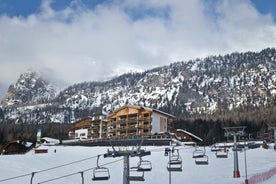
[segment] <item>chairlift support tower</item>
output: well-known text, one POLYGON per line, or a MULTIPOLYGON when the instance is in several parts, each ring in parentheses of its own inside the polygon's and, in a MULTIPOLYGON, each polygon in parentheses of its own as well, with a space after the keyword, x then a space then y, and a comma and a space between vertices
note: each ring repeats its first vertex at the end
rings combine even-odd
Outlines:
POLYGON ((108 150, 106 154, 104 154, 104 157, 119 157, 123 156, 124 159, 122 160, 124 161, 123 166, 123 184, 130 184, 130 175, 129 158, 130 156, 133 157, 137 156, 141 158, 142 157, 148 155, 152 154, 151 153, 150 151, 141 150, 141 146, 143 142, 143 139, 140 144, 134 149, 128 150, 130 149, 120 149, 116 150, 112 144, 110 143, 112 147, 113 150, 111 151, 108 150))
POLYGON ((229 136, 233 136, 234 138, 234 145, 233 149, 234 153, 234 168, 233 177, 236 178, 240 178, 240 174, 238 162, 238 157, 237 140, 237 136, 243 136, 244 134, 244 129, 247 127, 243 126, 238 126, 240 127, 226 127, 222 128, 225 130, 225 135, 229 136))
POLYGON ((269 129, 273 129, 274 131, 274 151, 276 147, 276 124, 270 124, 272 125, 268 125, 269 129))

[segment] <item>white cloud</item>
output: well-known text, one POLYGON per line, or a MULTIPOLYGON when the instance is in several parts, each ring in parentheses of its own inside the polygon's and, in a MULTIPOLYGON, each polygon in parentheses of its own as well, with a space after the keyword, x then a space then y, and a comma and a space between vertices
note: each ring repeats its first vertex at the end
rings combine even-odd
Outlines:
POLYGON ((161 1, 157 0, 133 1, 117 2, 101 4, 93 9, 89 9, 77 1, 73 1, 70 7, 57 11, 51 8, 51 1, 44 1, 41 6, 41 11, 25 17, 10 17, 2 15, 0 19, 0 83, 7 85, 15 82, 19 75, 30 67, 44 71, 59 81, 63 81, 69 84, 84 81, 102 80, 122 72, 137 70, 144 70, 182 60, 186 60, 216 54, 223 54, 236 51, 260 50, 267 47, 275 47, 276 29, 275 23, 270 15, 261 15, 248 0, 214 1, 217 3, 212 5, 209 1, 199 0, 188 1, 176 0, 161 1), (142 7, 143 11, 139 12, 142 7))

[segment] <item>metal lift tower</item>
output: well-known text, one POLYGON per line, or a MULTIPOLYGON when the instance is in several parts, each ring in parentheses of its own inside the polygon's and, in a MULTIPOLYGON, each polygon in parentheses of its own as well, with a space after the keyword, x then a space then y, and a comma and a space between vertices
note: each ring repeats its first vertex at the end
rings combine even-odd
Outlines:
MULTIPOLYGON (((141 158, 142 157, 148 155, 152 154, 151 153, 150 151, 146 151, 141 149, 141 146, 143 142, 143 140, 141 140, 141 143, 137 147, 130 150, 131 149, 117 149, 117 151, 111 143, 110 143, 112 146, 112 150, 108 150, 106 154, 104 154, 104 157, 119 157, 123 156, 124 160, 123 167, 123 184, 129 184, 131 179, 130 174, 129 159, 130 155, 131 157, 135 157, 137 156, 141 158)), ((138 180, 141 181, 143 180, 138 180)), ((143 179, 142 177, 141 179, 143 179)))
POLYGON ((238 153, 239 149, 237 147, 237 136, 243 136, 244 134, 244 129, 247 127, 243 126, 238 126, 240 127, 224 127, 224 129, 226 133, 227 136, 233 136, 234 138, 234 145, 233 149, 234 153, 234 172, 233 177, 236 178, 240 178, 240 174, 238 162, 238 153))
POLYGON ((274 131, 274 150, 276 150, 276 124, 272 124, 268 125, 269 129, 273 129, 274 131))

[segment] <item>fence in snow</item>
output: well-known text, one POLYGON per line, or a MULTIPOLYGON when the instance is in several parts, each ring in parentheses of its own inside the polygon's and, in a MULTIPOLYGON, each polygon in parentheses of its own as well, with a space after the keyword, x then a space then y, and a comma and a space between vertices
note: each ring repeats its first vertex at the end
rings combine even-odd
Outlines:
POLYGON ((253 176, 248 179, 248 183, 251 184, 258 184, 265 181, 269 179, 276 174, 276 167, 273 168, 265 172, 253 175, 253 176))

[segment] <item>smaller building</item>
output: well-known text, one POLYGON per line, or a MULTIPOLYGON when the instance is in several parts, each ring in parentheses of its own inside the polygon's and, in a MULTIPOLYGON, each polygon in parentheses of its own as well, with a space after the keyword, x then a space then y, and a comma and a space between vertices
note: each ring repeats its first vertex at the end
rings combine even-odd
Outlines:
POLYGON ((202 139, 195 135, 187 131, 181 129, 178 129, 174 130, 170 132, 165 132, 154 134, 159 136, 160 136, 160 135, 164 137, 165 136, 169 137, 176 140, 180 142, 182 142, 186 145, 189 145, 194 146, 203 141, 202 139))
POLYGON ((174 131, 175 134, 179 141, 184 142, 189 142, 198 143, 203 141, 202 139, 195 135, 189 132, 182 129, 178 129, 174 131))
POLYGON ((46 145, 57 145, 61 143, 59 139, 56 139, 47 137, 43 137, 42 139, 41 137, 41 142, 40 140, 41 144, 46 145))
POLYGON ((19 154, 23 154, 29 151, 33 148, 35 147, 36 143, 26 142, 27 141, 16 140, 18 141, 14 141, 9 143, 5 146, 2 148, 1 153, 2 155, 19 154))
POLYGON ((107 121, 105 120, 105 116, 101 115, 97 115, 99 116, 95 116, 91 117, 89 116, 82 119, 73 123, 73 128, 68 131, 69 138, 74 139, 87 139, 106 138, 107 136, 107 121))

